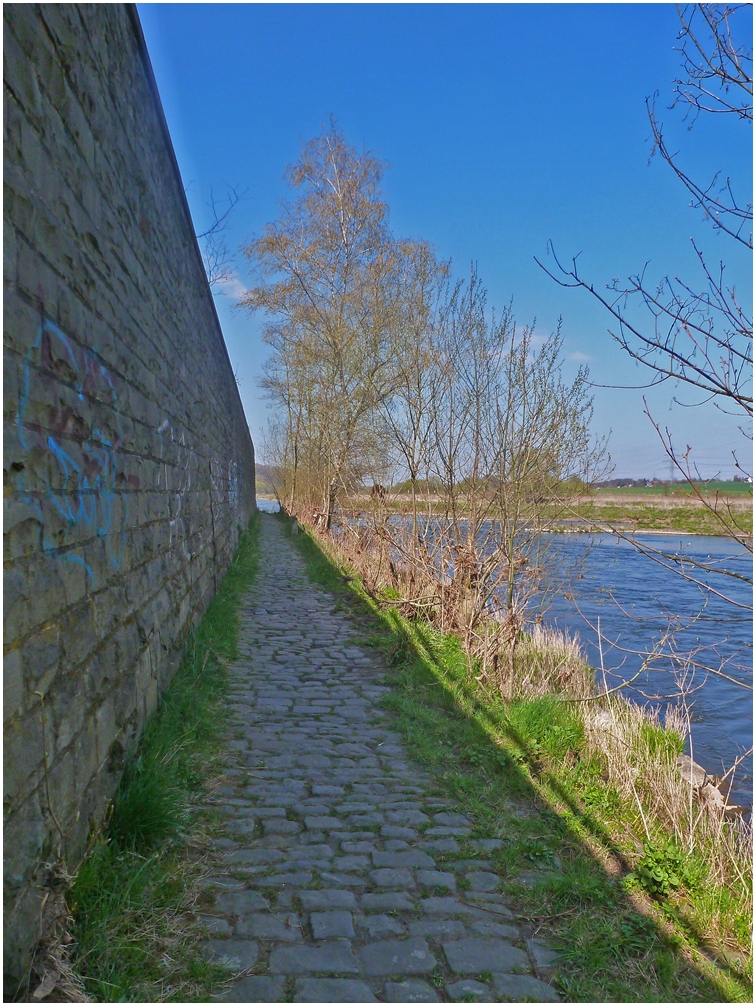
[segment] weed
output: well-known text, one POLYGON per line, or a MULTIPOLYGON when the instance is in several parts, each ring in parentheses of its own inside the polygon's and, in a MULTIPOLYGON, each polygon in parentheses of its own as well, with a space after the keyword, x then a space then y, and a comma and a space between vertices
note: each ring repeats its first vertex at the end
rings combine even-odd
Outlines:
POLYGON ((507 717, 512 729, 518 737, 524 738, 522 744, 529 756, 538 758, 544 755, 555 761, 564 760, 569 750, 579 750, 583 745, 584 730, 582 722, 574 706, 565 704, 553 696, 545 696, 534 700, 514 702, 507 711, 507 717))
POLYGON ((446 984, 446 979, 442 972, 438 969, 436 969, 427 977, 430 984, 436 988, 441 988, 446 984))
POLYGON ((670 890, 677 890, 685 883, 689 884, 693 876, 687 865, 687 856, 670 839, 657 846, 649 842, 645 845, 643 855, 626 879, 631 884, 636 883, 644 890, 653 895, 666 896, 670 890))

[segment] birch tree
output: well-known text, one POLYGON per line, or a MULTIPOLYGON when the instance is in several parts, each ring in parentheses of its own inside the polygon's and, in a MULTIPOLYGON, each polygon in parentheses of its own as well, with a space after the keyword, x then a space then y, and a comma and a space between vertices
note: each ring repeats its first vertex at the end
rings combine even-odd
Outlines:
POLYGON ((395 386, 396 372, 393 333, 402 326, 406 262, 416 246, 395 241, 388 227, 388 208, 379 186, 385 166, 370 152, 359 153, 332 124, 327 131, 305 144, 300 157, 286 172, 293 198, 283 203, 280 216, 243 250, 260 280, 241 300, 244 306, 267 313, 262 337, 274 349, 262 384, 285 411, 292 467, 292 501, 306 469, 306 482, 319 494, 320 520, 329 529, 338 492, 362 476, 375 453, 375 411, 395 386))

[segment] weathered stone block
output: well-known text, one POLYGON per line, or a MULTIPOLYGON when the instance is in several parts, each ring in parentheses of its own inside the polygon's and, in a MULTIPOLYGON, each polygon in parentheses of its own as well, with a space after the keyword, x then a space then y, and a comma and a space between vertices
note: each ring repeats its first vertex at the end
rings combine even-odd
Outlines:
POLYGON ((301 945, 277 948, 270 954, 269 969, 273 974, 332 973, 357 973, 360 969, 359 964, 352 951, 351 943, 347 940, 340 939, 323 943, 319 946, 301 945))
POLYGON ((321 979, 301 979, 297 981, 294 1002, 311 1003, 346 1003, 379 1002, 365 983, 352 979, 319 978, 321 979))
POLYGON ((375 867, 398 868, 410 868, 417 867, 434 870, 435 862, 428 854, 418 850, 411 850, 406 852, 373 852, 372 856, 375 867))
POLYGON ((19 716, 23 709, 25 692, 22 674, 21 653, 19 649, 15 649, 7 654, 3 661, 3 709, 4 721, 19 716))
POLYGON ((232 986, 220 997, 219 1001, 234 1003, 248 1003, 279 1002, 283 999, 285 982, 284 977, 254 976, 248 976, 232 986))
POLYGON ((238 935, 254 937, 262 939, 290 942, 300 942, 303 938, 301 920, 296 914, 282 915, 274 915, 269 912, 245 916, 235 925, 235 933, 238 935))
POLYGON ((299 896, 303 907, 306 911, 312 911, 334 909, 352 909, 356 907, 356 901, 355 896, 352 892, 341 890, 324 889, 313 891, 302 891, 299 896))
POLYGON ((437 963, 426 942, 418 937, 402 940, 386 940, 367 944, 359 950, 360 957, 365 973, 369 975, 393 975, 427 973, 433 970, 437 963))
POLYGON ((493 998, 491 989, 488 985, 473 979, 462 979, 447 985, 447 993, 452 1001, 463 1001, 467 1002, 471 1001, 492 1002, 493 998))
POLYGON ((414 908, 414 904, 407 893, 403 891, 396 892, 374 893, 363 894, 360 900, 360 905, 363 910, 370 912, 400 911, 405 910, 410 911, 414 908))
POLYGON ((387 982, 385 988, 386 1001, 400 1003, 425 1002, 439 1003, 438 996, 434 989, 426 982, 415 979, 408 979, 400 982, 387 982))
POLYGON ((410 889, 415 887, 415 881, 412 874, 409 870, 397 869, 386 869, 372 870, 369 875, 371 881, 375 886, 391 888, 410 889))
POLYGON ((493 973, 493 988, 502 1001, 522 1002, 526 1001, 537 1002, 560 1002, 560 997, 557 991, 551 986, 529 975, 519 974, 507 974, 493 973))
POLYGON ((524 952, 503 940, 473 937, 444 943, 443 948, 449 966, 453 971, 464 974, 473 974, 485 971, 507 972, 529 969, 529 960, 524 952))
POLYGON ((313 936, 315 940, 335 938, 346 938, 351 939, 354 935, 354 927, 351 913, 346 911, 314 912, 310 917, 313 936))

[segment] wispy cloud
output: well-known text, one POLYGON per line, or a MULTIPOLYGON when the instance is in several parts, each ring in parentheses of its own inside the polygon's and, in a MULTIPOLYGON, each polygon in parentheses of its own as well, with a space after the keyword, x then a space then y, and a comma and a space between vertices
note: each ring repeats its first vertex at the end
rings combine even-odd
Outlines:
POLYGON ((248 289, 241 280, 235 271, 228 275, 217 280, 214 285, 216 290, 224 296, 237 303, 243 295, 247 293, 248 289))
POLYGON ((595 358, 587 354, 578 351, 567 353, 567 359, 573 362, 583 363, 592 362, 596 359, 595 358))

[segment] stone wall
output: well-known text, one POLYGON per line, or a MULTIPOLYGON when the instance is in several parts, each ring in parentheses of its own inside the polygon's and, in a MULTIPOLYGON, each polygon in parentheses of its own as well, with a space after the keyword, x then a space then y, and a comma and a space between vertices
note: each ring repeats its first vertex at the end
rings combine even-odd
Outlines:
POLYGON ((8 4, 4 5, 5 199, 4 461, 5 515, 4 807, 6 969, 18 975, 35 937, 44 864, 59 848, 73 865, 117 784, 125 750, 133 745, 171 675, 182 641, 205 611, 254 508, 254 453, 133 5, 8 4))

